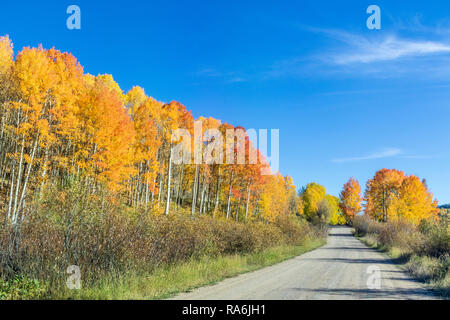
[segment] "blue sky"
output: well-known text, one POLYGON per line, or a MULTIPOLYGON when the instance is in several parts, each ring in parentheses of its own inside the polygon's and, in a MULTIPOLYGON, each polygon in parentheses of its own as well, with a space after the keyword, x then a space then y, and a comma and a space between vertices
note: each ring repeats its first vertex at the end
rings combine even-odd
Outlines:
POLYGON ((291 175, 298 186, 314 181, 325 185, 329 193, 337 195, 350 176, 356 177, 362 185, 380 168, 397 168, 426 179, 431 190, 441 203, 450 203, 450 170, 448 166, 450 155, 450 3, 435 0, 423 1, 282 1, 148 1, 26 1, 2 3, 0 14, 0 34, 9 34, 18 50, 25 46, 36 46, 41 43, 46 48, 52 47, 73 53, 90 74, 110 73, 126 92, 134 85, 143 86, 148 94, 162 101, 178 100, 187 106, 195 116, 210 116, 248 128, 280 129, 280 169, 282 173, 291 175), (381 7, 382 30, 369 30, 366 26, 366 9, 371 3, 381 7), (66 9, 71 3, 81 7, 82 30, 66 29, 66 9))

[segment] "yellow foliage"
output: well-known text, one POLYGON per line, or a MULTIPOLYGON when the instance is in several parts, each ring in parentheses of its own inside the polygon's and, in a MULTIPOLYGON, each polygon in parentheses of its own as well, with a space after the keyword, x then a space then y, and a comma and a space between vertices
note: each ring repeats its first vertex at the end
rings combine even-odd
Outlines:
POLYGON ((320 202, 325 199, 326 194, 326 190, 323 186, 316 183, 309 183, 306 187, 302 195, 302 199, 304 206, 304 215, 309 219, 313 219, 317 214, 319 207, 320 202))
POLYGON ((13 63, 13 45, 8 36, 3 36, 5 37, 0 37, 0 75, 2 75, 6 73, 11 67, 13 63))
POLYGON ((340 210, 339 205, 339 198, 336 197, 331 195, 326 195, 325 199, 328 203, 329 204, 329 208, 332 210, 329 223, 332 225, 344 225, 346 224, 346 220, 343 214, 340 210))
POLYGON ((263 186, 261 192, 259 204, 261 208, 263 218, 270 221, 275 221, 277 217, 281 216, 285 216, 289 214, 289 205, 290 207, 289 199, 293 192, 295 193, 295 188, 292 184, 292 180, 289 176, 285 179, 280 173, 272 176, 267 176, 266 181, 263 186))
POLYGON ((432 195, 422 181, 416 176, 407 176, 403 182, 399 190, 398 196, 393 198, 391 206, 389 209, 389 218, 394 221, 401 219, 405 219, 410 222, 417 225, 424 219, 436 219, 438 214, 437 202, 433 200, 432 195))
POLYGON ((418 177, 413 175, 407 177, 402 171, 383 169, 376 173, 375 177, 368 181, 365 196, 366 203, 365 208, 366 214, 375 219, 381 221, 397 220, 401 218, 416 224, 425 219, 431 218, 435 219, 438 213, 437 204, 427 187, 418 177))

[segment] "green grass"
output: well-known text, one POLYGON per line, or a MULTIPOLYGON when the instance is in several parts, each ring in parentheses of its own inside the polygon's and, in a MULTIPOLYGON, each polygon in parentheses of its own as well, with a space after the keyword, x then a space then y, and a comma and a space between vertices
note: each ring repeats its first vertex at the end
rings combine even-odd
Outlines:
POLYGON ((26 300, 30 300, 39 299, 45 296, 46 288, 42 283, 36 280, 30 279, 23 277, 16 276, 13 280, 7 281, 0 279, 0 300, 15 300, 19 299, 26 300))
POLYGON ((368 234, 365 237, 356 237, 367 246, 376 250, 384 253, 396 263, 399 264, 399 267, 413 276, 418 280, 424 282, 432 290, 437 294, 447 299, 450 298, 450 275, 448 271, 447 260, 439 259, 426 256, 421 256, 413 255, 409 252, 399 247, 388 247, 379 243, 374 235, 368 234))
POLYGON ((111 300, 121 299, 144 300, 165 299, 179 293, 188 291, 203 286, 216 283, 224 279, 272 265, 299 255, 317 248, 325 244, 327 240, 315 240, 306 242, 298 246, 282 246, 268 249, 261 252, 245 255, 233 255, 214 258, 206 257, 199 259, 193 259, 187 262, 159 268, 148 274, 128 274, 114 278, 105 278, 98 281, 97 285, 76 291, 63 291, 60 296, 51 298, 64 299, 85 299, 94 300, 98 299, 111 300))

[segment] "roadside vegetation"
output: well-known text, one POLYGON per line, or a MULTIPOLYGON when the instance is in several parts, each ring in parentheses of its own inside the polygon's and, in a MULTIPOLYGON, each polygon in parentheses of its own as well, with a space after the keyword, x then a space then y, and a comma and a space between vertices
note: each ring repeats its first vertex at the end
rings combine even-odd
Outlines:
POLYGON ((417 226, 405 221, 399 221, 383 223, 375 221, 366 216, 357 216, 354 221, 355 235, 369 246, 385 252, 415 277, 420 280, 429 284, 431 288, 447 298, 450 297, 450 230, 448 224, 440 223, 436 221, 424 220, 417 226))
POLYGON ((397 262, 403 265, 405 269, 418 279, 427 283, 442 295, 449 297, 450 293, 450 277, 449 273, 450 259, 450 229, 448 217, 443 208, 438 208, 437 204, 428 188, 426 182, 413 175, 405 175, 402 171, 383 169, 377 172, 374 177, 367 182, 364 197, 361 196, 359 184, 353 177, 346 183, 340 197, 340 206, 343 210, 347 223, 354 227, 356 236, 369 246, 376 248, 387 253, 397 262), (364 215, 357 215, 364 208, 364 215))
POLYGON ((167 299, 176 294, 207 285, 213 284, 224 279, 272 265, 315 249, 326 243, 325 237, 312 240, 306 239, 298 245, 281 245, 251 253, 226 255, 213 257, 205 256, 190 259, 176 264, 161 266, 150 272, 128 273, 115 278, 107 277, 103 278, 95 284, 77 291, 64 291, 57 298, 68 299, 139 299, 167 299))
POLYGON ((324 244, 327 231, 325 224, 314 225, 296 216, 279 217, 274 222, 256 221, 247 223, 204 215, 191 219, 189 214, 181 210, 170 215, 150 215, 107 202, 93 201, 87 206, 79 206, 78 191, 74 185, 65 193, 47 193, 47 197, 40 201, 32 216, 22 224, 20 241, 12 244, 18 246, 12 249, 10 240, 13 230, 4 225, 0 229, 0 245, 2 249, 1 264, 0 299, 152 299, 166 297, 171 294, 216 281, 240 273, 266 266, 294 256, 324 244), (69 290, 66 285, 68 275, 65 270, 71 263, 81 267, 81 290, 69 290), (8 255, 7 249, 15 250, 16 255, 8 255))

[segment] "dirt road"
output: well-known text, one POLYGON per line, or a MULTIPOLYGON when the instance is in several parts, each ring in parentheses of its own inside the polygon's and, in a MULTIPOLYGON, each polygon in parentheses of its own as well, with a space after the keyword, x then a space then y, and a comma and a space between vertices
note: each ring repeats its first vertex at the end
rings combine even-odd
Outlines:
POLYGON ((368 248, 358 240, 352 236, 350 228, 337 227, 330 230, 328 241, 327 245, 298 257, 273 266, 225 280, 215 285, 197 289, 191 292, 178 295, 174 299, 203 300, 267 300, 326 299, 431 299, 436 298, 425 287, 400 270, 390 259, 372 249, 368 248))

